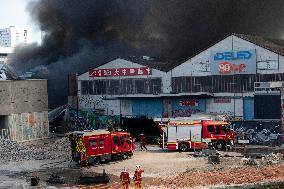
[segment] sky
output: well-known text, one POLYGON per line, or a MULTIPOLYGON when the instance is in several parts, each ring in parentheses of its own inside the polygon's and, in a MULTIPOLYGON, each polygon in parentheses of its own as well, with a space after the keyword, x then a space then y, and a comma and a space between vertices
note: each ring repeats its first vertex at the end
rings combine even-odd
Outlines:
POLYGON ((0 16, 0 28, 6 28, 10 26, 21 27, 25 27, 31 29, 32 33, 32 40, 36 42, 40 42, 41 36, 41 32, 33 22, 30 17, 28 12, 26 8, 27 5, 30 0, 0 0, 1 7, 0 16))

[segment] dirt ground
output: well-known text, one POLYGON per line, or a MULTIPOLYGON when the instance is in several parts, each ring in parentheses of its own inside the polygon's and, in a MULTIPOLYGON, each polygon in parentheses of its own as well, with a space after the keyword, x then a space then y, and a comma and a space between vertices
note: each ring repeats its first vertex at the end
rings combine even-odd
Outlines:
MULTIPOLYGON (((159 149, 158 146, 148 146, 148 151, 135 151, 133 157, 129 159, 121 161, 115 161, 101 164, 96 166, 92 166, 80 169, 67 158, 58 159, 38 160, 12 161, 1 163, 0 168, 0 188, 30 188, 30 180, 31 176, 36 175, 40 178, 40 183, 38 188, 105 188, 120 188, 119 177, 121 171, 125 168, 129 171, 131 177, 133 177, 135 166, 139 165, 144 169, 143 180, 143 188, 161 189, 165 188, 212 188, 229 186, 230 189, 235 185, 237 186, 244 183, 264 182, 279 181, 284 182, 284 165, 283 160, 276 164, 266 165, 260 163, 261 160, 257 160, 258 164, 254 166, 243 165, 241 154, 234 152, 221 152, 220 163, 213 165, 208 163, 208 157, 193 157, 194 152, 186 152, 182 153, 159 149), (100 174, 104 169, 110 178, 110 183, 106 184, 87 186, 80 186, 75 184, 80 176, 90 176, 100 174), (56 185, 49 185, 44 181, 53 173, 58 173, 59 176, 63 176, 66 184, 56 185)), ((40 148, 44 148, 48 141, 37 141, 27 145, 37 146, 40 148)), ((54 148, 55 155, 57 149, 59 154, 65 151, 69 154, 68 149, 54 148)), ((129 188, 134 188, 133 180, 129 188)))

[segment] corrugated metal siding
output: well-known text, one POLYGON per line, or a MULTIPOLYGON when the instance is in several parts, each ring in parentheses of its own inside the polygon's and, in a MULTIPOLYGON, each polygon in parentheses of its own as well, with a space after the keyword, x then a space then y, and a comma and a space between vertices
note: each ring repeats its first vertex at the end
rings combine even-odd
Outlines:
POLYGON ((180 117, 189 116, 194 113, 199 112, 205 112, 206 108, 206 100, 204 99, 198 99, 180 98, 176 98, 172 100, 172 116, 175 117, 180 117), (196 101, 198 102, 198 106, 182 106, 180 105, 180 101, 187 101, 185 100, 192 101, 196 101))
POLYGON ((149 118, 160 117, 162 117, 163 113, 163 100, 160 98, 137 98, 132 100, 132 110, 133 116, 142 117, 140 116, 145 116, 149 118))
POLYGON ((243 100, 244 106, 244 120, 253 120, 254 118, 254 99, 249 97, 245 97, 243 100))

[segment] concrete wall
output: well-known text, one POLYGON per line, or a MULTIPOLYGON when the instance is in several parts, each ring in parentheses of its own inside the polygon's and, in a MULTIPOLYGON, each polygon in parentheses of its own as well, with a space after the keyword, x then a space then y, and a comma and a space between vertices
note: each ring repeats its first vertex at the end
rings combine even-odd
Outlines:
POLYGON ((40 112, 48 110, 48 105, 47 84, 47 80, 5 80, 0 82, 0 115, 6 115, 23 113, 30 112, 40 112))
POLYGON ((48 116, 48 112, 46 111, 42 111, 44 112, 23 113, 17 114, 12 114, 8 116, 8 125, 10 136, 10 138, 14 141, 24 141, 38 139, 44 138, 48 137, 49 131, 48 116))

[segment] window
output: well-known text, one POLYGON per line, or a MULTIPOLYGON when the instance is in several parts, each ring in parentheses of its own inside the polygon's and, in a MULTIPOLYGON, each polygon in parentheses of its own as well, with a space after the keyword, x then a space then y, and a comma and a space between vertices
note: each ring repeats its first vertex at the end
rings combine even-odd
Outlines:
POLYGON ((225 133, 229 132, 229 128, 228 125, 222 125, 222 127, 221 125, 222 129, 225 133))
POLYGON ((100 139, 100 145, 104 145, 104 139, 100 139))
POLYGON ((221 125, 216 125, 216 134, 221 134, 221 125))
POLYGON ((94 94, 93 83, 94 82, 90 81, 88 83, 88 94, 94 94))
POLYGON ((120 83, 119 80, 109 80, 108 94, 112 95, 116 95, 119 94, 120 83))
POLYGON ((208 125, 207 128, 208 131, 212 133, 215 133, 215 129, 213 125, 208 125))
POLYGON ((88 81, 82 81, 81 84, 81 94, 83 95, 87 95, 88 93, 88 86, 89 88, 88 84, 89 86, 88 81))
POLYGON ((120 142, 118 137, 116 136, 114 136, 113 139, 114 144, 118 145, 119 143, 120 142))
POLYGON ((89 143, 90 146, 96 146, 97 144, 97 140, 90 140, 89 143))
POLYGON ((142 79, 138 79, 134 81, 135 83, 135 92, 139 94, 144 93, 145 92, 144 87, 144 80, 142 79))
POLYGON ((155 79, 151 79, 150 86, 151 86, 150 93, 156 94, 161 93, 161 88, 162 84, 160 83, 162 83, 160 78, 153 78, 155 79))
POLYGON ((117 136, 114 136, 113 138, 114 144, 116 144, 118 146, 122 146, 123 144, 122 140, 120 140, 122 139, 117 136))

